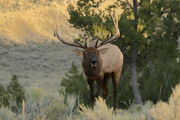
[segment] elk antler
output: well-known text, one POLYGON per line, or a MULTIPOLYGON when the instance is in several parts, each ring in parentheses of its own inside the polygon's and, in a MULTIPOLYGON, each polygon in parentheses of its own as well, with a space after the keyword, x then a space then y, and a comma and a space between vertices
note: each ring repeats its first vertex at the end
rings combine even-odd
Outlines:
MULTIPOLYGON (((101 46, 111 42, 116 39, 120 37, 120 32, 118 26, 118 20, 116 20, 112 17, 115 28, 116 31, 114 35, 106 40, 105 40, 98 45, 96 44, 95 48, 96 46, 97 48, 101 46)), ((98 41, 97 40, 97 42, 98 42, 98 41)))
POLYGON ((86 42, 84 47, 81 43, 78 42, 72 43, 67 42, 63 39, 61 35, 60 30, 58 30, 58 18, 59 12, 58 10, 57 18, 56 29, 54 33, 54 37, 57 37, 59 41, 60 41, 64 44, 71 46, 82 48, 84 49, 87 48, 87 44, 86 42))

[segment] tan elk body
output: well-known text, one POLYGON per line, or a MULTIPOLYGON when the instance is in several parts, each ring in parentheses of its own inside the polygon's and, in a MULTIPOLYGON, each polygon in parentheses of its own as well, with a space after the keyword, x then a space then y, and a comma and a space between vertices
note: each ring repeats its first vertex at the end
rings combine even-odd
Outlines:
POLYGON ((110 77, 112 78, 113 88, 114 108, 115 110, 116 106, 116 100, 117 90, 119 83, 122 68, 123 62, 123 55, 120 49, 116 46, 109 43, 116 39, 120 36, 120 34, 118 26, 118 22, 113 19, 114 24, 116 29, 116 31, 115 35, 101 42, 98 41, 90 43, 91 44, 87 45, 86 41, 84 46, 78 42, 72 43, 66 42, 62 37, 56 26, 56 29, 55 36, 63 43, 67 45, 76 47, 84 49, 82 50, 74 50, 74 52, 78 55, 79 55, 83 56, 82 65, 85 76, 86 74, 88 85, 89 83, 91 99, 92 103, 94 103, 95 99, 99 94, 101 89, 103 93, 103 97, 106 98, 107 94, 108 94, 107 81, 110 77), (96 89, 94 88, 95 84, 94 85, 95 81, 97 83, 96 85, 96 89))
POLYGON ((99 49, 106 48, 108 48, 108 51, 104 54, 100 54, 101 57, 103 62, 101 63, 103 63, 102 66, 102 73, 109 73, 116 72, 120 72, 121 68, 122 68, 123 60, 123 56, 121 50, 116 46, 111 44, 107 44, 105 45, 100 47, 99 49))

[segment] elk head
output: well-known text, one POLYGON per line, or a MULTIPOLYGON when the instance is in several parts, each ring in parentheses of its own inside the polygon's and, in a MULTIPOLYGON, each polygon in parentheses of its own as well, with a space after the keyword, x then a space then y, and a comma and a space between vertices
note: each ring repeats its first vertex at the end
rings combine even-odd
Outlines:
POLYGON ((91 77, 97 76, 97 73, 98 75, 101 69, 102 63, 101 54, 105 54, 107 52, 108 48, 104 48, 100 49, 93 47, 89 47, 83 50, 74 50, 74 51, 76 55, 80 55, 83 56, 82 66, 83 66, 84 71, 86 75, 86 76, 91 77))

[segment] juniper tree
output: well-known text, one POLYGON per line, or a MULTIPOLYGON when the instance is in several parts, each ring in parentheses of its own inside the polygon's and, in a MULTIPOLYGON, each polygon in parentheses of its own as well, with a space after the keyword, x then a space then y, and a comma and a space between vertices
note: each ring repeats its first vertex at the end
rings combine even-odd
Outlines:
POLYGON ((11 102, 15 101, 15 104, 13 105, 11 105, 13 111, 17 112, 19 107, 21 107, 22 101, 23 100, 25 100, 25 91, 24 89, 18 81, 17 76, 15 75, 13 75, 11 80, 8 86, 7 87, 7 91, 10 95, 11 96, 10 100, 11 102))

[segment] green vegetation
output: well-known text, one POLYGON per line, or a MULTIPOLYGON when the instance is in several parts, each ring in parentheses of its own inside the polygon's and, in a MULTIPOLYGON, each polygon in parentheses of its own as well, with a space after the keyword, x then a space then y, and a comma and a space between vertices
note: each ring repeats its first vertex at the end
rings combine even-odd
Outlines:
MULTIPOLYGON (((67 71, 69 72, 65 74, 65 77, 63 77, 61 82, 61 86, 65 87, 64 88, 64 92, 68 94, 72 94, 76 95, 83 94, 87 92, 87 85, 85 80, 84 79, 83 74, 79 72, 77 67, 73 62, 72 65, 69 71, 67 71), (82 89, 79 89, 80 88, 82 89)), ((60 92, 60 93, 63 92, 61 89, 60 92)))
POLYGON ((77 98, 77 100, 81 100, 79 102, 81 103, 88 104, 90 103, 89 98, 89 91, 87 83, 83 76, 83 74, 79 72, 77 67, 73 62, 72 65, 68 73, 66 73, 64 79, 63 77, 60 85, 60 86, 64 88, 60 89, 59 93, 64 95, 65 96, 65 100, 66 102, 66 97, 69 95, 79 96, 77 98))
MULTIPOLYGON (((180 70, 180 64, 177 60, 180 56, 180 52, 177 50, 178 46, 177 42, 180 32, 180 27, 179 6, 176 5, 180 2, 177 0, 174 1, 168 0, 163 1, 159 0, 155 1, 145 0, 140 0, 140 2, 133 0, 133 2, 124 1, 126 2, 118 1, 112 5, 102 11, 101 6, 104 2, 99 0, 95 1, 79 0, 76 5, 70 5, 68 9, 69 10, 70 18, 69 22, 73 24, 76 28, 84 30, 85 34, 89 35, 94 36, 100 39, 105 39, 108 35, 109 31, 113 33, 113 24, 112 20, 111 15, 118 16, 119 23, 119 27, 121 32, 121 37, 113 43, 118 45, 123 52, 125 59, 122 74, 120 86, 119 97, 119 101, 127 102, 127 100, 133 100, 137 103, 141 103, 147 100, 151 100, 155 103, 159 100, 163 100, 167 101, 172 91, 172 87, 174 87, 179 81, 180 75, 178 74, 180 70), (114 10, 120 8, 124 11, 120 14, 114 10), (135 87, 136 88, 140 91, 135 91, 135 87)), ((123 106, 120 103, 119 106, 123 106)))
POLYGON ((9 96, 9 95, 5 88, 0 84, 0 107, 4 106, 8 106, 9 104, 8 100, 9 96))
POLYGON ((0 84, 0 107, 5 106, 3 107, 8 107, 12 109, 12 111, 17 112, 18 112, 19 108, 21 108, 22 102, 22 100, 25 100, 25 93, 24 89, 20 83, 19 83, 16 75, 14 75, 11 80, 9 84, 6 89, 0 84))

